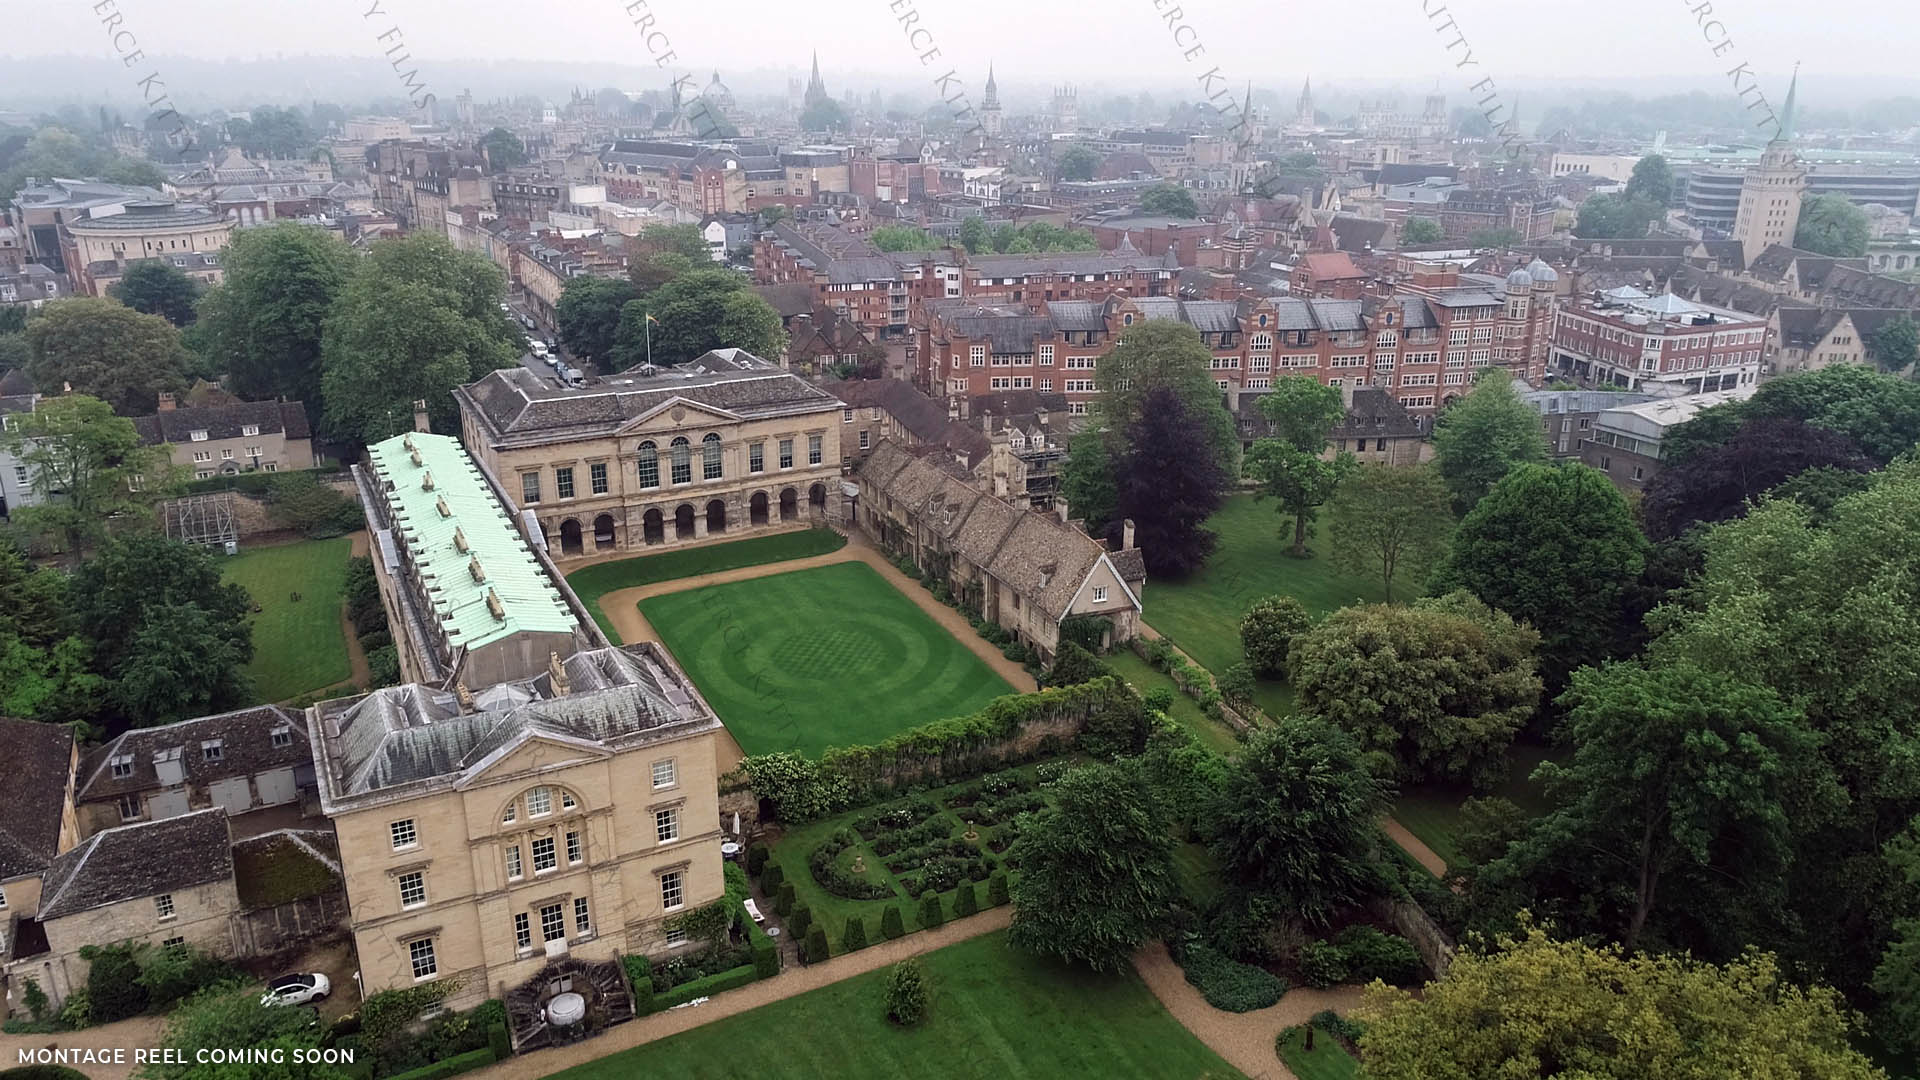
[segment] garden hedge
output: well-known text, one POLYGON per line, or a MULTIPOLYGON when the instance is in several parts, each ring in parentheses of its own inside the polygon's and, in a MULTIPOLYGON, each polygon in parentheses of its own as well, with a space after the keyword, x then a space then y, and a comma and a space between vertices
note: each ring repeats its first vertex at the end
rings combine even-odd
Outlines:
POLYGON ((386 1080, 438 1080, 468 1072, 493 1063, 496 1059, 492 1048, 481 1048, 441 1060, 430 1065, 394 1075, 386 1080))
POLYGON ((754 964, 747 964, 692 981, 658 995, 655 999, 655 1011, 662 1011, 698 998, 710 996, 750 984, 760 977, 754 964))

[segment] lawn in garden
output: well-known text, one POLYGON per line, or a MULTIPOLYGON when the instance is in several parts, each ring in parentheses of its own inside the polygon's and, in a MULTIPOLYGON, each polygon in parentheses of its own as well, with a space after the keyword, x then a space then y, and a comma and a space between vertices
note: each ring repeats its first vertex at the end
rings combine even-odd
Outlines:
MULTIPOLYGON (((1450 868, 1460 867, 1462 861, 1455 841, 1461 825, 1460 812, 1462 803, 1476 793, 1457 786, 1425 785, 1406 789, 1396 798, 1392 812, 1394 818, 1444 860, 1450 868)), ((1510 767, 1506 779, 1484 795, 1507 798, 1531 813, 1544 813, 1549 807, 1544 788, 1530 780, 1531 773, 1546 759, 1564 760, 1564 753, 1536 744, 1520 744, 1509 753, 1510 767)))
POLYGON ((608 592, 675 579, 826 554, 844 546, 847 538, 829 528, 811 528, 594 564, 566 574, 568 582, 609 639, 618 645, 623 641, 598 604, 600 598, 608 592))
POLYGON ((1042 809, 1047 803, 1039 782, 1041 766, 1029 764, 793 828, 774 845, 770 856, 794 888, 796 905, 807 905, 815 925, 824 926, 832 952, 839 955, 846 926, 853 917, 865 920, 868 941, 877 941, 887 907, 898 906, 907 934, 924 928, 918 903, 926 890, 941 893, 944 918, 952 920, 959 889, 971 882, 979 909, 990 907, 987 880, 996 869, 1014 873, 1005 855, 1020 831, 1015 819, 1022 812, 1042 809), (824 883, 810 865, 816 852, 829 843, 837 849, 832 858, 837 881, 824 883))
POLYGON ((1279 1057, 1299 1080, 1355 1080, 1359 1075, 1359 1062, 1331 1035, 1324 1031, 1315 1031, 1314 1047, 1311 1051, 1304 1049, 1305 1031, 1303 1027, 1295 1026, 1283 1032, 1279 1044, 1279 1057))
POLYGON ((1174 701, 1169 713, 1170 718, 1194 734, 1203 745, 1223 754, 1237 751, 1239 744, 1232 730, 1224 723, 1208 717, 1195 700, 1179 690, 1171 676, 1154 668, 1128 648, 1123 647, 1100 659, 1142 695, 1158 688, 1166 688, 1174 693, 1174 701))
POLYGON ((930 992, 930 1011, 918 1026, 903 1029, 885 1019, 884 968, 554 1074, 565 1080, 620 1080, 640 1076, 670 1076, 685 1080, 788 1080, 893 1080, 902 1076, 928 1080, 1099 1078, 1103 1080, 1193 1080, 1241 1076, 1173 1019, 1132 971, 1101 975, 1010 949, 1005 932, 995 932, 920 957, 930 992))
POLYGON ((993 698, 1016 692, 1003 678, 865 563, 849 562, 656 596, 640 601, 639 608, 748 755, 787 750, 815 756, 832 746, 872 745, 908 728, 977 711, 993 698))
POLYGON ((260 610, 251 615, 254 656, 247 668, 257 703, 286 701, 349 679, 350 667, 342 618, 345 579, 351 550, 350 538, 341 537, 243 549, 239 555, 220 558, 224 580, 245 587, 260 610))

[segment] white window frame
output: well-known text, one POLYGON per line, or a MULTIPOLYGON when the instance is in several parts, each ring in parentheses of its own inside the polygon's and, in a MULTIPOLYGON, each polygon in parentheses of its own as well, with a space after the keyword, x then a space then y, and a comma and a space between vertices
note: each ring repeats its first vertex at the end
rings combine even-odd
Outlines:
POLYGON ((390 837, 392 849, 397 851, 416 847, 419 842, 418 831, 413 817, 390 822, 390 837))
POLYGON ((505 848, 505 863, 508 881, 516 881, 524 878, 524 865, 519 843, 512 843, 505 848))
POLYGON ((672 911, 681 909, 685 903, 685 888, 684 875, 680 870, 661 875, 660 881, 662 910, 672 911))
POLYGON ((526 797, 526 802, 529 818, 535 818, 547 816, 552 813, 552 791, 550 787, 541 786, 529 790, 526 797))
POLYGON ((172 920, 177 917, 177 910, 171 893, 163 893, 153 897, 158 920, 163 922, 172 920))
POLYGON ((437 973, 437 958, 432 937, 414 939, 408 943, 409 951, 410 967, 415 981, 418 982, 433 978, 437 973))
POLYGON ((654 761, 651 766, 652 785, 655 790, 674 787, 677 783, 677 770, 676 759, 671 758, 654 761))
POLYGON ((1092 590, 1094 602, 1098 603, 1103 602, 1107 599, 1107 588, 1104 586, 1094 586, 1092 590))
POLYGON ((427 902, 427 892, 424 879, 424 871, 413 871, 399 875, 396 880, 402 910, 409 910, 424 906, 427 902), (409 899, 411 893, 415 898, 409 899))
POLYGON ((536 876, 553 872, 558 866, 558 851, 556 839, 550 836, 534 838, 531 843, 531 851, 534 872, 536 876), (545 845, 545 866, 542 857, 542 845, 545 845))
POLYGON ((513 918, 516 946, 516 950, 523 953, 530 952, 532 948, 531 926, 530 915, 526 912, 519 912, 514 914, 513 918))
POLYGON ((665 844, 677 841, 680 837, 680 814, 678 808, 666 808, 655 812, 656 844, 665 844))

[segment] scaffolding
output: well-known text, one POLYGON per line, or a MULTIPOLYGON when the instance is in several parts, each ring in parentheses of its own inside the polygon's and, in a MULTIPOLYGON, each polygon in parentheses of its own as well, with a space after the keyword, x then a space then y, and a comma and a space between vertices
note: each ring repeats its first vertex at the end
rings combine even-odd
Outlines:
POLYGON ((188 496, 167 501, 163 508, 165 532, 168 536, 186 543, 212 547, 231 555, 238 550, 238 536, 235 520, 233 491, 188 496))

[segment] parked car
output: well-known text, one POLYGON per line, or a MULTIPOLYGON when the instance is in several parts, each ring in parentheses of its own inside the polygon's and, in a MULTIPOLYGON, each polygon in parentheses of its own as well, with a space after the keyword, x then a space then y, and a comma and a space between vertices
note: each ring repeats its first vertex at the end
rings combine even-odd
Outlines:
POLYGON ((545 359, 549 356, 547 346, 541 341, 537 340, 532 340, 529 344, 530 351, 536 358, 545 359))
POLYGON ((324 1000, 330 993, 331 988, 329 978, 323 973, 287 974, 272 980, 261 1000, 261 1005, 298 1005, 324 1000))

